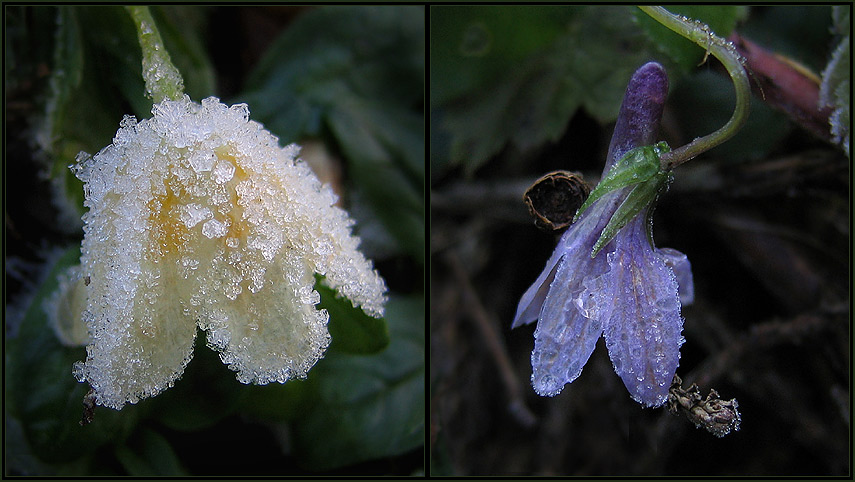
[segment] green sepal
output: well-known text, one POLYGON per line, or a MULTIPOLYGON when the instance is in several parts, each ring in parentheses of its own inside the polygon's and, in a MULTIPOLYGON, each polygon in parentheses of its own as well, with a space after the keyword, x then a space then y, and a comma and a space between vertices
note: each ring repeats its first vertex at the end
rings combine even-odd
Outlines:
MULTIPOLYGON (((603 247, 611 241, 618 232, 643 209, 647 209, 647 218, 652 215, 653 207, 659 195, 669 184, 672 178, 671 171, 659 171, 647 180, 638 184, 620 205, 603 230, 599 238, 592 249, 591 258, 595 257, 603 247)), ((652 232, 648 221, 647 228, 648 241, 652 244, 652 232)))
POLYGON ((629 151, 620 158, 591 193, 586 201, 578 210, 574 218, 574 223, 578 220, 582 213, 599 198, 611 192, 634 184, 643 183, 649 180, 659 173, 660 167, 660 155, 671 150, 668 144, 663 141, 654 145, 637 147, 629 151))
POLYGON ((183 78, 172 62, 169 54, 165 49, 162 38, 147 6, 125 6, 133 20, 137 30, 139 42, 142 50, 142 73, 146 87, 146 95, 151 97, 154 103, 158 104, 165 100, 180 100, 184 94, 184 87, 183 78))

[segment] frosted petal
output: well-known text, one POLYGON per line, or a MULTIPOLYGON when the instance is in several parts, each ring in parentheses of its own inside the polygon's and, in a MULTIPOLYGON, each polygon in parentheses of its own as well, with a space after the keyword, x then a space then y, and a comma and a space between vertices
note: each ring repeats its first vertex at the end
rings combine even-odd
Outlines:
POLYGON ((375 317, 382 317, 386 298, 386 286, 384 281, 374 269, 372 264, 358 249, 360 239, 351 233, 352 222, 345 211, 334 205, 337 198, 328 186, 322 186, 308 166, 301 161, 296 161, 292 168, 278 173, 282 183, 294 187, 274 199, 268 190, 254 189, 246 195, 267 204, 279 203, 282 234, 290 241, 292 249, 296 249, 314 271, 325 276, 325 283, 337 291, 368 314, 375 317))
POLYGON ((593 351, 602 332, 602 320, 598 318, 588 318, 577 308, 573 294, 579 291, 579 280, 572 279, 579 271, 593 273, 605 271, 605 261, 601 258, 592 260, 579 249, 579 255, 566 257, 559 264, 547 295, 544 302, 535 334, 535 346, 531 356, 533 369, 532 384, 536 392, 543 396, 553 396, 559 393, 565 385, 576 379, 593 351))
POLYGON ((123 246, 115 244, 106 249, 102 246, 90 252, 98 255, 84 256, 83 268, 89 275, 90 283, 87 287, 88 301, 84 317, 89 328, 90 342, 85 363, 76 364, 75 375, 79 381, 86 380, 95 391, 97 404, 120 410, 125 403, 135 403, 144 398, 156 395, 168 388, 180 377, 191 357, 196 330, 195 321, 183 315, 176 297, 163 295, 167 292, 177 294, 186 292, 186 287, 179 281, 176 268, 165 265, 158 268, 145 261, 141 264, 122 254, 123 246), (99 263, 100 256, 109 256, 110 263, 99 263))
MULTIPOLYGON (((531 323, 537 320, 548 292, 550 284, 553 282, 558 264, 564 258, 565 251, 556 249, 548 260, 544 269, 536 280, 526 291, 522 296, 518 305, 515 317, 511 327, 514 328, 531 323)), ((565 237, 570 236, 571 227, 563 236, 565 237)))
POLYGON ((205 223, 202 227, 202 234, 209 238, 218 238, 223 236, 227 233, 228 225, 216 219, 211 219, 205 223))
POLYGON ((234 163, 224 160, 220 160, 214 165, 213 172, 213 178, 218 184, 222 184, 227 182, 233 178, 235 171, 235 167, 234 163))
POLYGON ((654 252, 650 246, 644 230, 644 217, 637 217, 615 238, 616 244, 615 254, 608 259, 616 291, 614 310, 604 330, 607 347, 616 372, 624 382, 633 399, 647 406, 659 406, 667 400, 668 391, 680 358, 679 349, 683 341, 681 334, 683 321, 681 316, 676 277, 661 255, 654 252))
MULTIPOLYGON (((315 310, 316 298, 303 299, 300 295, 306 291, 317 294, 313 289, 314 277, 301 260, 293 256, 269 266, 264 275, 266 281, 262 289, 255 292, 242 291, 234 300, 223 294, 211 296, 200 312, 201 326, 208 330, 208 345, 220 352, 221 359, 229 368, 237 372, 237 379, 243 383, 266 384, 272 382, 284 382, 293 378, 305 378, 309 369, 321 358, 330 341, 327 325, 328 316, 326 310, 315 310)), ((210 276, 216 276, 217 270, 213 270, 210 276)))

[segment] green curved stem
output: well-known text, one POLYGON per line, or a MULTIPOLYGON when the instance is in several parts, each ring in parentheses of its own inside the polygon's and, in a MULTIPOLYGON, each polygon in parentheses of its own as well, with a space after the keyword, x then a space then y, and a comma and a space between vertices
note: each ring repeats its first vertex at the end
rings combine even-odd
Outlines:
POLYGON ((649 6, 637 7, 668 28, 704 48, 725 66, 734 84, 736 95, 736 104, 733 115, 725 125, 716 131, 706 136, 698 138, 686 145, 661 155, 662 169, 669 170, 724 142, 730 138, 740 129, 747 119, 750 106, 750 84, 743 64, 744 60, 730 43, 714 34, 706 24, 676 15, 661 7, 649 6))
POLYGON ((183 79, 179 71, 172 63, 169 55, 164 46, 163 42, 156 25, 147 6, 126 6, 135 24, 142 51, 142 71, 146 86, 146 93, 156 105, 166 99, 177 100, 183 97, 184 91, 183 79))

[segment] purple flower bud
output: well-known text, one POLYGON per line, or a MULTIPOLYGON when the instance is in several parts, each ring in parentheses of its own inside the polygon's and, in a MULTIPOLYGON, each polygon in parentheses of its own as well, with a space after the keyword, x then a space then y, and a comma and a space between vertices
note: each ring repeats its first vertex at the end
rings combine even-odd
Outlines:
POLYGON ((656 62, 650 62, 640 67, 632 76, 627 87, 617 120, 609 148, 606 164, 603 173, 604 176, 616 161, 633 148, 654 143, 658 129, 668 91, 668 80, 664 68, 656 62))

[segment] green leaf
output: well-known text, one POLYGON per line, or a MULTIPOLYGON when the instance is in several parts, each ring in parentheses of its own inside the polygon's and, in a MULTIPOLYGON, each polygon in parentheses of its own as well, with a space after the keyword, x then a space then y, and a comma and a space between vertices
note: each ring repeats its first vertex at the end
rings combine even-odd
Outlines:
POLYGON ((612 167, 606 175, 598 184, 578 210, 574 218, 574 222, 578 220, 582 213, 600 197, 616 190, 635 184, 642 183, 652 178, 660 170, 660 154, 671 150, 665 141, 652 146, 640 146, 629 151, 620 158, 612 167))
POLYGON ((299 16, 271 46, 248 79, 246 91, 240 98, 250 106, 253 117, 288 143, 302 138, 330 135, 348 163, 350 177, 355 187, 363 193, 375 216, 406 251, 424 264, 424 183, 425 177, 423 101, 424 93, 424 8, 416 6, 336 7, 315 8, 299 16))
POLYGON ((568 22, 580 13, 579 9, 556 6, 539 7, 507 5, 499 8, 479 6, 432 7, 431 12, 431 103, 435 105, 445 103, 482 88, 497 76, 507 75, 509 65, 523 60, 549 46, 562 32, 568 22))
POLYGON ((387 312, 391 342, 384 352, 371 356, 365 356, 330 353, 314 367, 308 378, 317 399, 309 405, 312 409, 296 420, 294 426, 294 444, 295 456, 304 466, 313 470, 327 470, 368 460, 400 454, 415 449, 424 443, 425 403, 425 347, 424 298, 394 298, 388 303, 387 312))
MULTIPOLYGON (((638 9, 634 9, 634 13, 640 26, 659 49, 670 57, 675 64, 687 72, 699 65, 705 58, 705 50, 693 42, 672 31, 638 9)), ((745 17, 748 9, 744 7, 725 5, 669 5, 665 7, 672 13, 705 23, 715 33, 721 37, 726 38, 736 25, 737 20, 745 17)))
POLYGON ((94 422, 82 428, 79 424, 83 413, 82 401, 88 387, 77 382, 72 375, 72 364, 85 358, 85 349, 81 347, 68 348, 60 343, 43 309, 44 302, 58 287, 57 276, 70 266, 79 262, 79 247, 73 247, 63 252, 48 265, 45 277, 25 310, 17 335, 7 336, 5 348, 5 383, 8 414, 18 420, 33 454, 48 463, 64 463, 92 454, 102 445, 109 442, 119 443, 128 435, 138 420, 142 409, 139 405, 127 407, 121 411, 100 408, 96 409, 94 422))
POLYGON ((148 428, 143 428, 124 444, 117 447, 115 451, 117 458, 130 476, 138 477, 153 476, 183 476, 188 475, 186 471, 182 466, 177 456, 167 439, 157 432, 148 428))
POLYGON ((750 16, 744 24, 739 26, 739 33, 767 50, 794 60, 816 72, 821 71, 828 59, 825 55, 833 42, 832 33, 832 7, 828 5, 798 5, 790 4, 757 8, 752 8, 750 16))
MULTIPOLYGON (((679 124, 689 139, 714 131, 721 126, 722 121, 732 114, 735 97, 731 80, 716 72, 701 69, 676 85, 669 97, 669 105, 673 106, 679 124), (697 115, 701 111, 705 115, 697 115)), ((758 159, 779 147, 782 140, 792 129, 793 125, 782 113, 773 109, 759 98, 752 100, 751 112, 745 125, 728 141, 710 150, 707 155, 727 163, 739 163, 749 159, 758 159)))
POLYGON ((649 57, 642 33, 633 22, 629 6, 524 7, 533 11, 523 16, 519 10, 504 6, 475 6, 464 9, 453 7, 433 7, 432 12, 432 45, 441 54, 432 55, 432 66, 438 66, 442 75, 432 71, 432 78, 452 77, 448 82, 457 80, 454 69, 464 72, 460 87, 437 87, 438 94, 432 84, 431 115, 443 120, 435 135, 448 137, 448 154, 452 163, 463 166, 466 174, 471 175, 488 160, 507 146, 525 151, 557 139, 565 132, 569 121, 578 108, 583 107, 600 122, 610 122, 616 118, 622 94, 633 71, 649 57), (504 44, 506 38, 516 38, 514 30, 541 29, 540 15, 552 17, 543 28, 545 32, 538 40, 518 50, 504 44), (495 46, 474 58, 460 45, 474 29, 485 31, 481 35, 493 40, 495 46))
MULTIPOLYGON (((83 75, 83 39, 78 18, 78 10, 72 7, 62 6, 56 9, 56 37, 54 45, 53 66, 49 80, 48 95, 40 128, 36 132, 36 138, 48 161, 48 172, 57 189, 56 196, 62 201, 69 218, 77 220, 83 213, 83 194, 82 183, 73 176, 66 166, 72 162, 76 153, 66 158, 69 145, 80 145, 63 134, 75 124, 68 121, 74 117, 73 102, 80 99, 76 96, 80 92, 83 75), (60 158, 60 162, 49 162, 60 158)), ((83 132, 83 138, 89 133, 83 132)))
POLYGON ((425 249, 424 194, 416 179, 424 174, 424 139, 416 139, 415 134, 423 131, 415 129, 401 133, 400 139, 411 138, 417 154, 408 156, 392 154, 388 148, 388 132, 414 123, 415 119, 401 117, 397 119, 388 115, 385 121, 369 105, 364 108, 342 109, 331 112, 327 120, 343 151, 354 167, 351 173, 354 182, 365 195, 366 199, 388 231, 407 251, 423 265, 425 249), (421 174, 410 166, 421 161, 421 174), (395 163, 394 158, 405 160, 409 156, 409 161, 395 163))
POLYGON ((243 394, 241 390, 244 386, 235 379, 235 374, 223 364, 217 352, 206 346, 206 334, 202 330, 198 330, 192 359, 177 383, 172 387, 156 397, 144 401, 151 406, 151 417, 170 429, 185 432, 193 432, 209 428, 226 417, 238 411, 243 394))
POLYGON ((353 354, 370 354, 378 352, 386 348, 389 343, 388 327, 384 319, 377 319, 367 315, 360 309, 353 306, 347 299, 337 296, 335 291, 320 283, 316 283, 315 288, 321 295, 321 301, 317 308, 327 310, 329 314, 329 330, 332 340, 329 351, 353 354))
MULTIPOLYGON (((256 385, 240 386, 240 397, 237 411, 244 416, 249 416, 265 422, 286 422, 300 419, 313 409, 314 396, 310 382, 305 380, 291 380, 283 384, 273 383, 264 386, 256 385)), ((313 378, 314 368, 308 375, 309 381, 313 378)))

